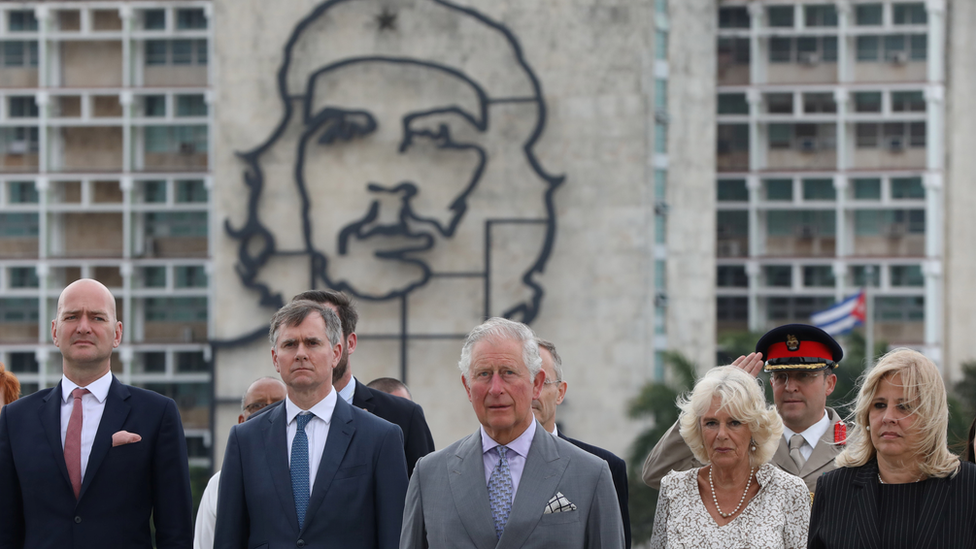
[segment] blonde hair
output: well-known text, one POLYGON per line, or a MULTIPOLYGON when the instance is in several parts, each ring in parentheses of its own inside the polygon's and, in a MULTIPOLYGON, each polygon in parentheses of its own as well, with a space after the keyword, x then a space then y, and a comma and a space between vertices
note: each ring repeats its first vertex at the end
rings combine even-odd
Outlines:
POLYGON ((715 397, 720 398, 720 410, 725 410, 749 428, 756 447, 755 451, 749 451, 750 466, 757 467, 769 461, 774 454, 783 431, 783 423, 775 408, 766 404, 764 395, 756 379, 739 368, 732 366, 723 366, 712 369, 697 381, 691 393, 678 399, 677 405, 681 411, 678 422, 680 434, 698 461, 705 464, 709 461, 702 434, 700 420, 708 411, 715 397))
POLYGON ((866 428, 869 424, 869 411, 881 381, 900 375, 905 400, 915 416, 914 425, 918 427, 919 438, 912 444, 916 456, 920 458, 919 468, 922 473, 931 477, 947 477, 959 467, 959 458, 948 450, 947 440, 948 410, 946 391, 941 375, 933 362, 920 353, 911 349, 899 348, 885 354, 874 368, 869 371, 864 378, 855 403, 854 418, 855 426, 847 440, 846 447, 835 459, 837 467, 856 467, 864 465, 876 456, 876 449, 866 428))

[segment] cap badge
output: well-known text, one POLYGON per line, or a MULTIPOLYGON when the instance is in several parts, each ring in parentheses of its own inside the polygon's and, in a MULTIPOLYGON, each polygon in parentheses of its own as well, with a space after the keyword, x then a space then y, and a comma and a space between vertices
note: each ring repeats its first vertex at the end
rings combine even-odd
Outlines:
POLYGON ((799 349, 800 343, 798 339, 794 335, 790 334, 791 335, 787 335, 786 344, 787 348, 790 352, 794 352, 799 349))

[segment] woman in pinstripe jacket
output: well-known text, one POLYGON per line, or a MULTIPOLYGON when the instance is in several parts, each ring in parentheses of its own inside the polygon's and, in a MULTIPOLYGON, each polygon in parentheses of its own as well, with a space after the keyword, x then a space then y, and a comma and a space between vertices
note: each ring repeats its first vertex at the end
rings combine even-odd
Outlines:
POLYGON ((864 379, 855 404, 855 427, 847 442, 846 448, 836 459, 838 469, 822 476, 818 482, 808 537, 808 548, 875 548, 879 549, 920 548, 976 548, 976 465, 961 461, 947 449, 948 408, 944 384, 936 366, 922 354, 908 349, 897 349, 886 354, 864 379))

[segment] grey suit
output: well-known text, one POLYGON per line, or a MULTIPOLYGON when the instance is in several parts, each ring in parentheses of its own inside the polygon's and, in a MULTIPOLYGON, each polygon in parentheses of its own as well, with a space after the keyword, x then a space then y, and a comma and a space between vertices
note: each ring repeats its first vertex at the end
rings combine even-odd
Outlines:
MULTIPOLYGON (((834 425, 842 418, 830 407, 826 408, 831 424, 818 443, 801 470, 797 467, 789 454, 789 447, 784 438, 780 436, 780 442, 771 462, 785 471, 801 478, 807 485, 812 494, 815 490, 817 481, 822 474, 835 469, 834 459, 844 448, 843 444, 834 444, 834 425)), ((702 466, 693 456, 691 451, 680 435, 675 423, 658 442, 647 457, 643 466, 642 475, 645 484, 655 489, 659 489, 661 479, 672 470, 683 471, 702 466)))
POLYGON ((537 422, 534 438, 527 457, 508 523, 501 538, 497 539, 489 505, 480 431, 419 460, 409 483, 400 542, 400 549, 435 547, 493 549, 558 547, 562 549, 583 548, 621 549, 625 545, 620 514, 613 482, 606 462, 548 433, 537 422), (548 502, 558 491, 576 506, 576 510, 544 514, 548 502))

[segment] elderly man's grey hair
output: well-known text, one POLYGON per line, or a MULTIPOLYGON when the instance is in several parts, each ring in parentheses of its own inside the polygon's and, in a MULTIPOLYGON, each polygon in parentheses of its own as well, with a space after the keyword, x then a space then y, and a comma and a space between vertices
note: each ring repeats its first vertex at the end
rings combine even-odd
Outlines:
POLYGON ((536 340, 539 347, 547 350, 553 358, 553 364, 556 377, 556 380, 546 380, 549 381, 564 381, 564 372, 562 366, 562 360, 560 356, 557 352, 554 343, 538 337, 536 340))
POLYGON ((270 323, 269 338, 273 348, 276 347, 279 333, 282 326, 297 326, 303 322, 309 314, 320 314, 325 323, 326 332, 330 345, 334 346, 342 340, 341 323, 338 316, 332 308, 309 300, 300 300, 290 302, 277 311, 273 316, 270 323))
POLYGON ((522 323, 499 317, 492 317, 473 329, 466 338, 458 365, 465 380, 469 380, 472 350, 476 343, 486 339, 497 340, 514 340, 522 343, 523 348, 522 357, 532 379, 541 371, 542 363, 538 345, 535 334, 528 326, 522 323))

